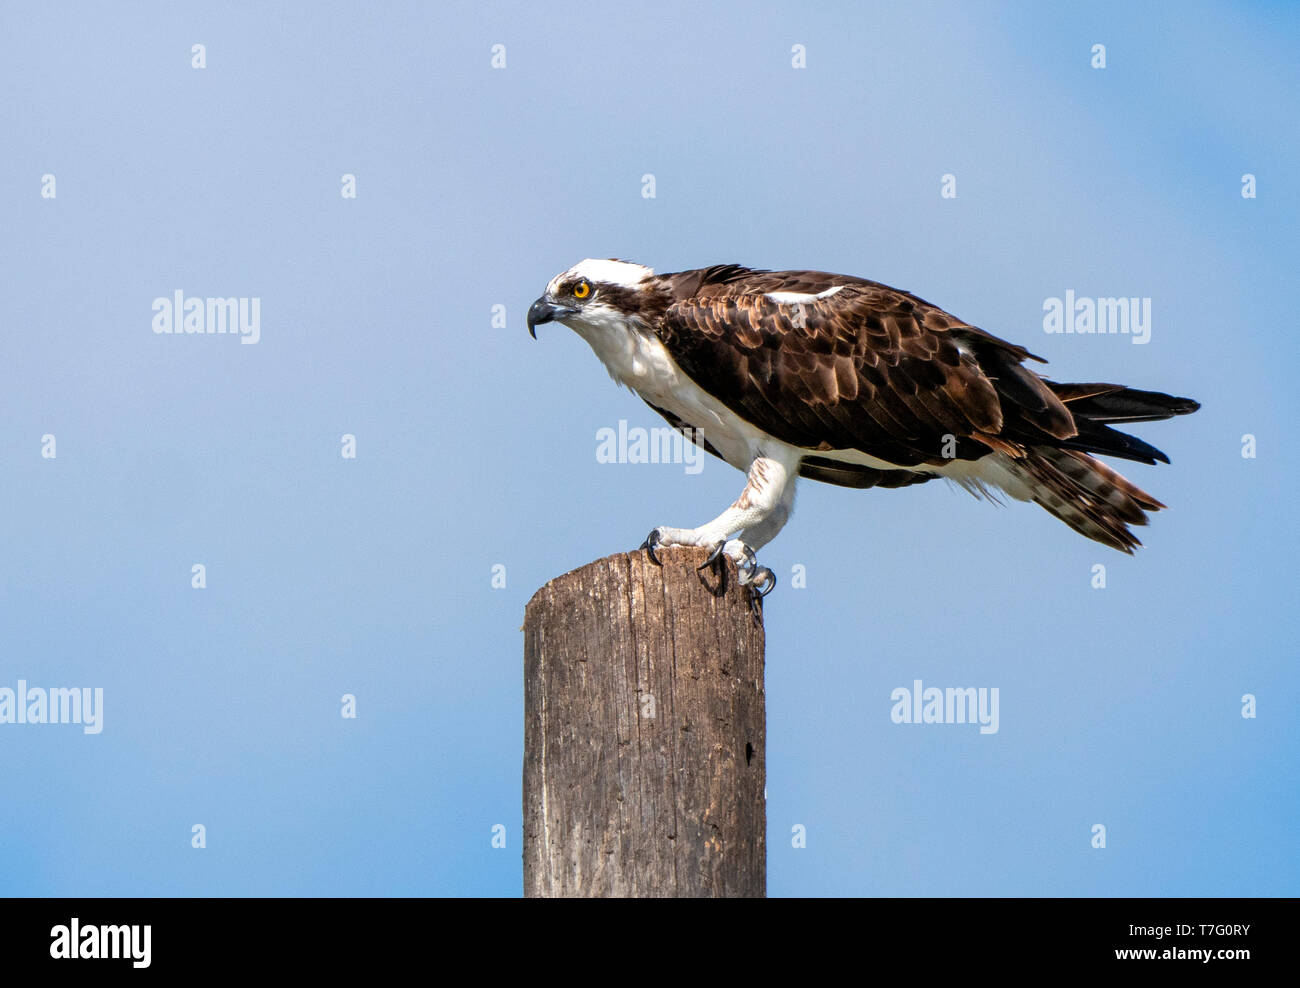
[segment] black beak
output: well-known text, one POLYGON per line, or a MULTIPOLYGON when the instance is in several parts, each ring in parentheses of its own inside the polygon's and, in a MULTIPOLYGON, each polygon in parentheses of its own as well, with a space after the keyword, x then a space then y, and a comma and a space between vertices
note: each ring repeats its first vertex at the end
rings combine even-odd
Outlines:
POLYGON ((541 296, 530 307, 527 314, 527 324, 530 335, 536 340, 535 326, 558 320, 563 320, 576 314, 578 309, 552 302, 545 296, 541 296))

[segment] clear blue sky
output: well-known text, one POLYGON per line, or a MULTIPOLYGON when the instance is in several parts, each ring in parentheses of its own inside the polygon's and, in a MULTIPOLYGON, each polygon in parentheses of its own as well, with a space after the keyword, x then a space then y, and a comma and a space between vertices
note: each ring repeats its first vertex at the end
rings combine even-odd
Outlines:
POLYGON ((968 4, 597 5, 4 4, 0 27, 0 686, 103 687, 105 728, 0 724, 0 893, 44 895, 519 894, 523 603, 551 576, 640 542, 651 525, 705 522, 739 491, 741 475, 715 460, 693 477, 679 466, 597 463, 598 428, 660 424, 648 407, 613 386, 583 342, 557 325, 528 340, 523 312, 551 276, 585 256, 633 258, 665 271, 721 262, 853 272, 905 288, 1046 357, 1058 380, 1112 380, 1199 398, 1198 415, 1136 428, 1174 463, 1126 471, 1166 503, 1133 560, 1082 539, 1032 505, 992 506, 940 483, 898 492, 802 486, 794 520, 762 557, 783 579, 768 605, 769 884, 772 895, 1236 895, 1300 893, 1295 450, 1300 11, 1294 5, 968 4), (1000 688, 1000 730, 891 724, 889 692, 913 682, 1000 688), (174 292, 261 299, 261 341, 154 334, 151 305, 174 292), (1152 340, 1044 334, 1042 302, 1065 294, 1152 298, 1152 340), (357 719, 340 717, 342 694, 357 696, 357 719), (357 436, 356 460, 340 457, 342 434, 357 436), (191 588, 192 564, 206 565, 207 589, 191 588), (206 45, 206 69, 191 68, 191 45, 206 45), (1089 846, 1095 823, 1108 827, 1104 851, 1089 846), (1257 719, 1240 716, 1244 693, 1257 696, 1257 719), (357 198, 340 196, 342 175, 356 175, 357 198), (956 176, 957 198, 940 197, 942 175, 956 176), (1242 174, 1256 175, 1257 198, 1242 198, 1242 174), (807 827, 808 847, 789 846, 794 824, 807 827), (206 826, 207 848, 191 848, 192 825, 206 826))

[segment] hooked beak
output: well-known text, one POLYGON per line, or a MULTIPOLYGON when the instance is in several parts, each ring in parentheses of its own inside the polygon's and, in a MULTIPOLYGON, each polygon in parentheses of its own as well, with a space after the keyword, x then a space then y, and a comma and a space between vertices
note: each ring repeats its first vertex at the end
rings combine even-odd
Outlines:
POLYGON ((535 326, 558 320, 563 320, 577 314, 578 309, 568 306, 555 303, 544 295, 536 300, 530 307, 527 314, 527 325, 530 335, 536 340, 535 326))

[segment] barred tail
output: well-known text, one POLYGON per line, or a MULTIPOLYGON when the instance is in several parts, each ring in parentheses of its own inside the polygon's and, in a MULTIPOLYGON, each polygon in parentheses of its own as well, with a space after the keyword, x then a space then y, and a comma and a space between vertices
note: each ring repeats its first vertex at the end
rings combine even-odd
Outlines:
POLYGON ((1029 489, 1030 498, 1082 535, 1129 554, 1142 544, 1127 527, 1145 525, 1148 521, 1147 511, 1157 511, 1165 506, 1110 467, 1088 454, 1075 450, 1041 446, 1030 448, 1022 458, 1013 461, 1021 479, 1029 489))

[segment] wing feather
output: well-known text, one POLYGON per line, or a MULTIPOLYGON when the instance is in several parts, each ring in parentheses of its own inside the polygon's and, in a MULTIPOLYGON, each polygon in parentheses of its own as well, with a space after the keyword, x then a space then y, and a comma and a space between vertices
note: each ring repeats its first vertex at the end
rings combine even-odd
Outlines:
POLYGON ((855 449, 902 467, 944 463, 945 436, 957 438, 957 456, 975 459, 991 447, 1067 439, 1078 433, 1072 416, 1056 393, 1021 362, 1036 358, 1026 350, 969 325, 913 295, 862 279, 811 271, 761 272, 728 265, 665 277, 674 295, 656 331, 680 366, 702 388, 761 429, 793 445, 812 450, 855 449), (822 298, 790 299, 790 293, 814 296, 836 289, 822 298), (1005 402, 1014 403, 1017 415, 1004 416, 1005 402))

